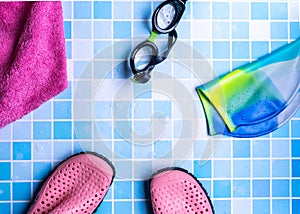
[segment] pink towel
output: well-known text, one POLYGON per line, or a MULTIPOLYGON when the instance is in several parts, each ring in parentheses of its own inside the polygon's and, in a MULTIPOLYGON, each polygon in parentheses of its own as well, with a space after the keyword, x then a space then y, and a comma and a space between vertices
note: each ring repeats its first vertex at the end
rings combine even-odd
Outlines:
POLYGON ((0 128, 22 117, 62 91, 67 87, 66 60, 64 33, 61 2, 1 2, 0 5, 0 128))

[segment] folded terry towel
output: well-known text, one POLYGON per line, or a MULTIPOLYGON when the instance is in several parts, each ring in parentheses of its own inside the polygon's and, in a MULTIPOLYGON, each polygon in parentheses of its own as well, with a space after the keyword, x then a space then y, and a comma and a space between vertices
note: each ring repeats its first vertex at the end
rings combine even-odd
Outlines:
POLYGON ((210 135, 223 134, 236 137, 255 137, 269 133, 273 131, 290 119, 299 108, 300 104, 300 38, 293 42, 252 63, 246 65, 197 88, 198 93, 202 102, 205 112, 208 125, 208 130, 210 135))
POLYGON ((61 2, 1 2, 0 5, 0 128, 22 117, 62 91, 67 87, 66 60, 64 33, 61 2))

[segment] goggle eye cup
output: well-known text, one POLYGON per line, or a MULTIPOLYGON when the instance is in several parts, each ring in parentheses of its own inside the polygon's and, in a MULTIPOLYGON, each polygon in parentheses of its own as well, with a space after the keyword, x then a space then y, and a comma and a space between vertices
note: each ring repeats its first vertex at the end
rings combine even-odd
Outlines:
POLYGON ((141 72, 145 72, 150 73, 153 68, 152 62, 154 61, 158 54, 158 49, 156 45, 151 42, 147 41, 145 41, 137 46, 132 52, 130 58, 130 66, 133 73, 136 74, 141 72))
POLYGON ((175 29, 179 22, 182 16, 185 9, 185 1, 184 3, 180 1, 174 0, 169 0, 160 4, 156 9, 153 14, 152 19, 152 28, 158 33, 165 34, 170 32, 175 29))

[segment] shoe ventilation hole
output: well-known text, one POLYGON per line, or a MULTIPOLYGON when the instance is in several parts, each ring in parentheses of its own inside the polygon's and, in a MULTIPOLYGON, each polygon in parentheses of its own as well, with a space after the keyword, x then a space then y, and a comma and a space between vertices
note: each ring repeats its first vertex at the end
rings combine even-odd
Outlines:
POLYGON ((46 187, 45 194, 41 196, 40 203, 37 207, 33 212, 33 214, 44 214, 48 213, 53 210, 59 206, 59 209, 69 213, 91 213, 96 208, 103 198, 109 186, 109 184, 106 177, 96 171, 92 168, 80 162, 76 163, 68 164, 67 167, 60 171, 51 179, 51 184, 46 187), (88 198, 88 200, 82 201, 82 198, 88 198), (95 177, 97 179, 91 179, 91 177, 95 177))
POLYGON ((188 181, 178 181, 180 182, 175 182, 161 185, 154 189, 153 189, 151 193, 153 201, 153 207, 156 214, 179 213, 204 214, 207 214, 211 212, 211 206, 206 195, 205 194, 202 189, 200 189, 198 185, 188 181))

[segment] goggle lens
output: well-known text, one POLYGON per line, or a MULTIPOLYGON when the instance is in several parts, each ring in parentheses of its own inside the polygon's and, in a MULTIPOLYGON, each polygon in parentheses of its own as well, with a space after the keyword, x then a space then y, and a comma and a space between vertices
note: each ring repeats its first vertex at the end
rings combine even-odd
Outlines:
POLYGON ((175 17, 176 13, 176 9, 173 4, 168 4, 166 5, 165 5, 161 8, 160 9, 157 14, 157 23, 159 28, 164 30, 169 28, 173 23, 173 21, 175 17))
POLYGON ((153 50, 149 46, 145 46, 140 49, 139 50, 136 54, 134 60, 134 65, 138 70, 142 70, 146 68, 150 63, 152 59, 153 55, 153 50))

